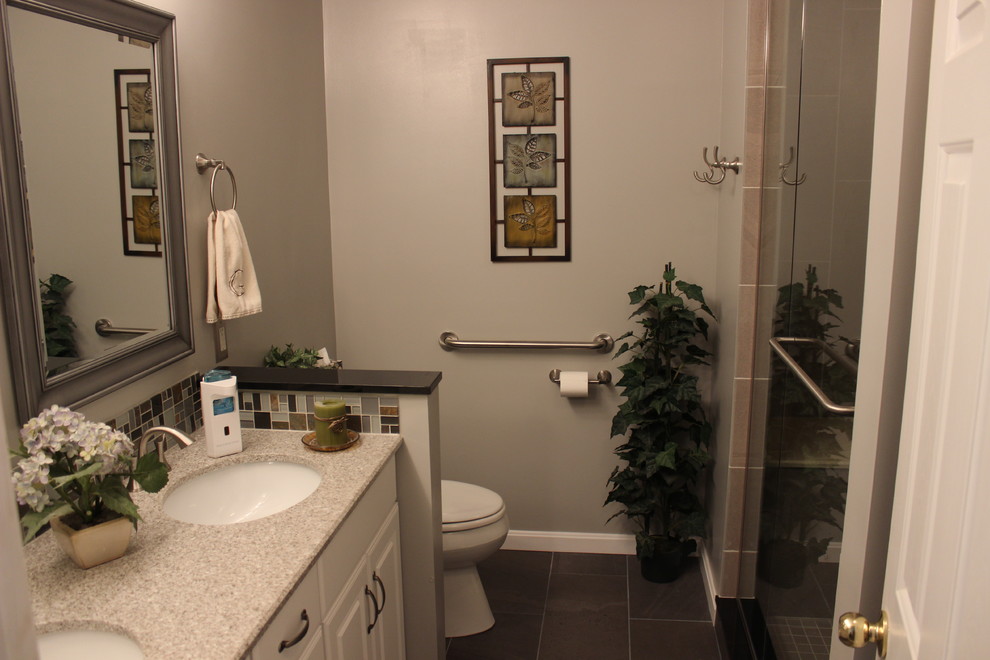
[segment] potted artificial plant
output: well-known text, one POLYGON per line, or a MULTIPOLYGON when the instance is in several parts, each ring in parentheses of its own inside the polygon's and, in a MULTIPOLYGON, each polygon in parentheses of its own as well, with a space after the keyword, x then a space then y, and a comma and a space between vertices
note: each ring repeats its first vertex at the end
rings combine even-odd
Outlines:
POLYGON ((618 368, 623 373, 617 384, 626 400, 620 406, 612 421, 611 436, 624 436, 624 442, 613 451, 626 465, 615 467, 608 481, 610 488, 605 504, 615 502, 623 507, 610 519, 623 514, 637 523, 636 550, 645 579, 658 582, 672 581, 680 575, 683 558, 696 549, 695 538, 706 536, 706 514, 694 488, 710 457, 707 449, 712 432, 702 401, 693 367, 706 366, 710 352, 700 344, 708 338, 708 323, 703 316, 715 317, 705 302, 701 287, 677 279, 671 263, 666 265, 660 287, 640 285, 629 293, 630 303, 636 307, 630 318, 636 317, 641 330, 624 334, 619 340, 629 338, 614 355, 632 354, 628 362, 618 368))
POLYGON ((818 537, 830 527, 840 531, 842 527, 837 515, 844 510, 847 481, 827 467, 786 467, 767 468, 763 496, 764 514, 761 518, 761 540, 757 566, 760 576, 771 585, 783 588, 794 588, 802 584, 807 567, 825 554, 833 537, 818 537))
POLYGON ((79 355, 74 334, 76 326, 72 318, 65 313, 69 287, 73 281, 59 274, 53 272, 48 279, 39 281, 46 353, 48 358, 46 364, 51 376, 62 367, 77 360, 79 355))
POLYGON ((322 358, 319 350, 311 348, 294 348, 292 344, 288 342, 283 350, 273 345, 263 358, 263 366, 267 367, 288 368, 317 368, 338 369, 342 367, 342 361, 330 359, 327 363, 321 363, 322 358))
POLYGON ((21 429, 19 447, 11 452, 17 459, 11 472, 17 501, 22 507, 21 523, 24 531, 24 544, 29 541, 49 522, 58 544, 78 566, 88 568, 117 558, 125 554, 133 528, 141 518, 126 485, 132 478, 147 492, 158 492, 168 481, 167 471, 155 452, 149 452, 135 461, 133 442, 124 434, 104 424, 87 421, 83 415, 63 407, 53 406, 27 422, 21 429))

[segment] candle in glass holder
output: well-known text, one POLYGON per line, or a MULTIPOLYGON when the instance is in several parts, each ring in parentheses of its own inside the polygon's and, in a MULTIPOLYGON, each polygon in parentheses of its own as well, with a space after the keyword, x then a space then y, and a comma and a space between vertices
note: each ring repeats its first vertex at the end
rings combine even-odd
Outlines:
POLYGON ((347 433, 344 401, 339 399, 328 399, 314 404, 316 442, 324 447, 344 445, 348 440, 347 433))

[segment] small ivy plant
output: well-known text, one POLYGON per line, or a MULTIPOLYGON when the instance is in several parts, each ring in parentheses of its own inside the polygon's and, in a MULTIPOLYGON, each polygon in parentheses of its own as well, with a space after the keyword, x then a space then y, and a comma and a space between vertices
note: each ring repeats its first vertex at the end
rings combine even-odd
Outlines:
POLYGON ((308 348, 295 349, 290 342, 284 349, 280 349, 273 345, 265 355, 263 361, 264 367, 295 368, 317 368, 320 355, 316 349, 308 348))
POLYGON ((64 312, 68 293, 67 288, 74 282, 68 278, 54 272, 47 280, 39 280, 43 323, 45 334, 45 343, 47 355, 51 357, 78 357, 78 351, 74 335, 76 326, 72 318, 64 312))
MULTIPOLYGON (((851 433, 850 418, 837 417, 823 408, 805 387, 799 386, 785 364, 775 358, 772 372, 767 440, 767 454, 776 458, 783 450, 785 441, 788 452, 807 462, 806 467, 768 463, 764 483, 761 522, 761 542, 767 558, 783 551, 784 544, 794 544, 796 554, 813 563, 826 552, 832 537, 820 537, 830 529, 841 530, 840 515, 844 512, 847 481, 841 471, 827 465, 846 456, 838 436, 851 433)), ((844 309, 842 298, 836 289, 820 287, 816 268, 809 264, 804 273, 804 281, 792 282, 779 288, 773 335, 814 338, 833 348, 837 339, 832 335, 841 320, 836 311, 844 309)), ((829 358, 816 345, 798 345, 787 348, 795 360, 837 401, 852 401, 855 397, 856 375, 829 358)))
POLYGON ((709 325, 704 317, 716 318, 704 299, 702 287, 677 279, 672 264, 666 264, 660 287, 640 285, 629 293, 630 304, 637 306, 630 318, 637 318, 638 332, 629 332, 618 339, 632 339, 621 344, 614 357, 629 353, 632 357, 618 369, 623 373, 617 385, 625 399, 612 421, 611 436, 624 436, 624 442, 613 451, 626 465, 615 467, 608 481, 610 488, 605 504, 618 503, 623 508, 610 519, 623 514, 639 525, 636 536, 637 557, 647 560, 658 553, 679 550, 686 554, 694 549, 694 538, 706 536, 706 514, 694 488, 711 458, 708 450, 713 428, 706 415, 693 368, 707 366, 711 354, 701 343, 707 342, 709 325))
MULTIPOLYGON (((842 297, 835 288, 820 288, 816 267, 809 265, 805 272, 804 282, 793 282, 779 288, 774 326, 774 335, 817 339, 834 348, 837 343, 833 333, 841 320, 836 311, 843 309, 842 297)), ((824 358, 822 351, 814 345, 800 345, 787 348, 804 370, 820 383, 832 399, 842 402, 855 400, 856 377, 840 364, 824 358)), ((830 416, 803 387, 794 387, 787 379, 788 368, 779 360, 774 360, 773 392, 770 399, 773 405, 772 414, 808 417, 830 416)), ((849 341, 840 335, 840 340, 849 341)))

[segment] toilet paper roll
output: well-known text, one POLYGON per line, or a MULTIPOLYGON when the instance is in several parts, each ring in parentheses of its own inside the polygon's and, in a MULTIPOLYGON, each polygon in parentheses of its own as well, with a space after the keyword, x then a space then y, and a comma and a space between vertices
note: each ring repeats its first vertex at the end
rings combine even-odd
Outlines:
POLYGON ((587 398, 589 389, 589 376, 587 372, 577 371, 562 371, 560 374, 560 392, 562 397, 571 398, 587 398))

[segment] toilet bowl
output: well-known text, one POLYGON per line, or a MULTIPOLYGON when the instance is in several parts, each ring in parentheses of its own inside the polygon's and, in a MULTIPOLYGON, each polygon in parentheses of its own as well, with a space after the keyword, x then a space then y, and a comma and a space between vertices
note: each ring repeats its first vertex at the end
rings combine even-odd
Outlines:
POLYGON ((503 501, 497 493, 476 485, 453 481, 443 480, 441 484, 445 614, 445 637, 461 637, 486 631, 494 625, 494 619, 477 570, 477 564, 499 549, 507 536, 509 524, 503 501))

